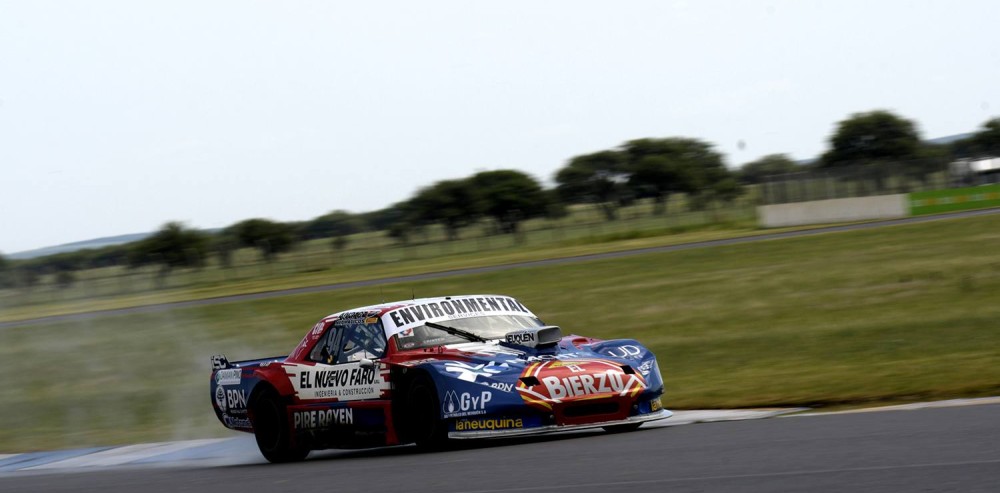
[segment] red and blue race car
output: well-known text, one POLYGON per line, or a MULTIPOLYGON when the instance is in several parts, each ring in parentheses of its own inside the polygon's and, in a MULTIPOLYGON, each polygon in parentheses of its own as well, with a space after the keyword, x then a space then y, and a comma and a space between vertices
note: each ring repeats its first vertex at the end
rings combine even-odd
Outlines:
POLYGON ((262 455, 272 463, 303 460, 310 450, 414 443, 431 448, 441 447, 450 439, 502 437, 598 427, 611 431, 632 431, 645 422, 669 417, 671 413, 662 407, 663 382, 654 354, 632 339, 602 340, 573 335, 563 336, 559 327, 546 325, 526 307, 511 296, 473 295, 409 300, 369 306, 332 314, 317 322, 290 355, 249 361, 229 362, 222 354, 212 357, 211 397, 217 417, 227 428, 254 433, 262 455))

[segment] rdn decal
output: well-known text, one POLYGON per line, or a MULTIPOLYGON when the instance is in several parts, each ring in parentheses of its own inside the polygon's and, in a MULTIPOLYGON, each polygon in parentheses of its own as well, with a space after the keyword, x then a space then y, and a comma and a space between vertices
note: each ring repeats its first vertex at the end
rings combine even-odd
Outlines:
POLYGON ((635 396, 646 388, 645 380, 638 374, 625 372, 619 364, 609 361, 548 361, 529 365, 523 373, 517 389, 525 403, 539 408, 550 409, 553 403, 598 397, 625 396, 635 396), (539 384, 530 386, 524 382, 524 377, 534 377, 539 384))

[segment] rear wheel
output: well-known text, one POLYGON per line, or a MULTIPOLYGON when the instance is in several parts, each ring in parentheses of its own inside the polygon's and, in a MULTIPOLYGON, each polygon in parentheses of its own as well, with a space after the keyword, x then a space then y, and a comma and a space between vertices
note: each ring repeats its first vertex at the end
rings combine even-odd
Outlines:
POLYGON ((263 456, 270 462, 275 463, 302 461, 308 454, 310 449, 299 446, 293 446, 288 425, 286 408, 280 401, 279 396, 272 389, 267 389, 256 398, 251 406, 251 417, 255 436, 258 447, 263 456))
POLYGON ((630 432, 638 429, 643 423, 628 423, 619 425, 605 426, 603 428, 606 432, 613 433, 619 433, 630 432))
POLYGON ((444 422, 440 419, 441 407, 436 388, 432 380, 427 375, 420 375, 413 380, 407 392, 407 403, 406 407, 408 435, 419 447, 430 450, 437 450, 445 447, 447 443, 447 430, 444 422))

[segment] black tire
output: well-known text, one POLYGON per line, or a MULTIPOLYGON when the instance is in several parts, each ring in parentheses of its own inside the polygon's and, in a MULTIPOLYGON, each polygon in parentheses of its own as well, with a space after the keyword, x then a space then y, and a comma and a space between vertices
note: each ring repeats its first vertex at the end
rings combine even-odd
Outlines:
POLYGON ((414 378, 409 386, 406 396, 407 436, 421 448, 427 450, 440 450, 446 447, 448 441, 445 423, 441 419, 441 406, 435 385, 429 376, 421 374, 414 378))
POLYGON ((604 426, 603 428, 606 432, 611 433, 622 433, 634 431, 638 429, 643 423, 629 423, 620 425, 604 426))
POLYGON ((293 446, 288 425, 286 408, 275 391, 267 388, 255 398, 251 406, 251 418, 258 447, 261 453, 269 462, 276 463, 294 462, 303 460, 309 454, 309 449, 301 446, 293 446))

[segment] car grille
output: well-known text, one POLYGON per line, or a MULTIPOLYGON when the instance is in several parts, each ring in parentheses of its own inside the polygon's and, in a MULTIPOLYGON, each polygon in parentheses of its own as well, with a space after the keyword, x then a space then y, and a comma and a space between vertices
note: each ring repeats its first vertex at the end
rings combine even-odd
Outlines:
POLYGON ((620 408, 618 402, 602 402, 598 403, 585 403, 569 405, 563 408, 563 416, 570 418, 574 418, 599 415, 615 414, 619 412, 620 408))

